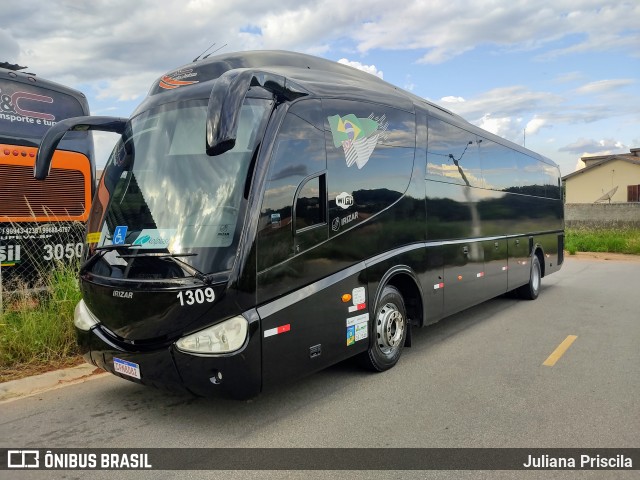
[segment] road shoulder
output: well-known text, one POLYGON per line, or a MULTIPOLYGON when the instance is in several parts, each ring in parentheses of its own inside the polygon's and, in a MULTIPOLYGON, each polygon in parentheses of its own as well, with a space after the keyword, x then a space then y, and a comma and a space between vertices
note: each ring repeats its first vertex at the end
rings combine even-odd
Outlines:
POLYGON ((101 377, 107 373, 92 365, 86 364, 45 373, 6 382, 0 384, 0 404, 8 402, 17 399, 38 394, 73 384, 82 383, 88 380, 101 377))

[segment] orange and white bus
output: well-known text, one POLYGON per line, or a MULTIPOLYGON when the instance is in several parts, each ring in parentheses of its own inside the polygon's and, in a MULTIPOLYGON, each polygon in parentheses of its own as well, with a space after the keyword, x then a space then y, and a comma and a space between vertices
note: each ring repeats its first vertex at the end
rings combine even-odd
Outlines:
POLYGON ((51 168, 51 181, 44 184, 34 179, 33 170, 38 144, 48 128, 63 119, 89 114, 88 100, 81 92, 20 71, 26 67, 0 62, 0 260, 4 279, 17 277, 32 284, 37 271, 48 270, 48 262, 63 261, 81 257, 84 223, 87 219, 95 184, 95 171, 93 138, 89 132, 72 132, 60 143, 54 156, 51 168))

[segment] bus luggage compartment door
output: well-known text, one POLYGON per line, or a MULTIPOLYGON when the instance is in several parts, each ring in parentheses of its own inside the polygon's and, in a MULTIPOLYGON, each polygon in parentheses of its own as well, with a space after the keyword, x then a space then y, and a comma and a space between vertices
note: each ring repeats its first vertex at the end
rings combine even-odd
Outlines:
POLYGON ((369 315, 366 285, 359 277, 365 272, 356 272, 346 277, 340 272, 266 304, 258 308, 262 327, 262 343, 263 389, 268 389, 274 385, 291 381, 336 363, 368 348, 369 315), (336 282, 332 277, 344 277, 336 282))
POLYGON ((445 266, 444 271, 444 306, 445 314, 454 313, 479 302, 483 298, 484 279, 481 274, 484 270, 484 252, 480 242, 468 242, 449 245, 444 247, 445 266))
POLYGON ((528 237, 511 237, 508 242, 508 289, 512 290, 527 283, 530 276, 530 249, 528 237))

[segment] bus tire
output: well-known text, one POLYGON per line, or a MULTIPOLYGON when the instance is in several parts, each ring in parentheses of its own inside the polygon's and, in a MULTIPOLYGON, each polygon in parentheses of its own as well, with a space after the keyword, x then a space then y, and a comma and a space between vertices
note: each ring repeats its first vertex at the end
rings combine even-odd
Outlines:
POLYGON ((408 325, 405 305, 402 296, 397 289, 391 286, 385 286, 379 300, 376 305, 374 317, 372 323, 372 336, 368 350, 361 355, 362 362, 366 368, 374 371, 381 372, 392 368, 399 360, 406 338, 408 325))
POLYGON ((538 256, 534 254, 532 258, 530 274, 530 278, 528 283, 518 288, 517 292, 520 297, 527 300, 535 300, 539 294, 541 283, 541 268, 538 256))

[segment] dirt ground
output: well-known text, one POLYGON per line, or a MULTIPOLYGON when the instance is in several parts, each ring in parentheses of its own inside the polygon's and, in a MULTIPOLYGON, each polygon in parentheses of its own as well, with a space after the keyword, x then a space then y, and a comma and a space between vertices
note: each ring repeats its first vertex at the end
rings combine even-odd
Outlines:
POLYGON ((613 253, 599 252, 578 252, 574 255, 570 255, 569 253, 565 251, 565 259, 578 259, 576 260, 584 259, 606 261, 615 261, 632 262, 636 262, 640 263, 640 255, 633 255, 613 253))

